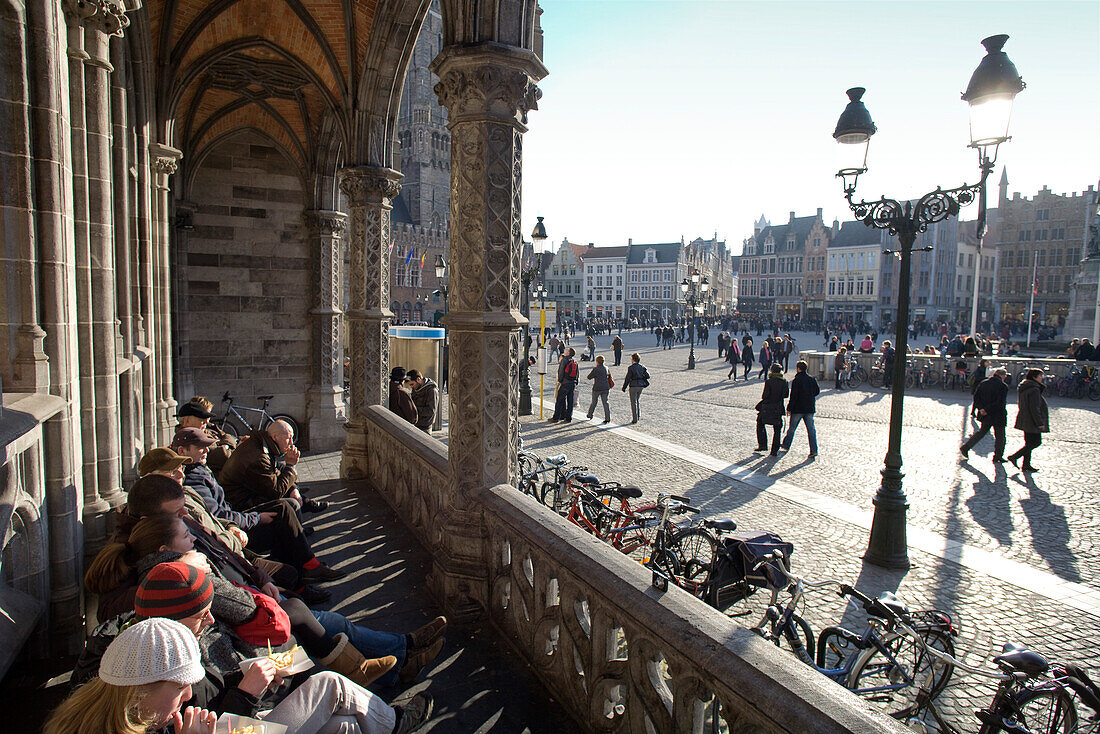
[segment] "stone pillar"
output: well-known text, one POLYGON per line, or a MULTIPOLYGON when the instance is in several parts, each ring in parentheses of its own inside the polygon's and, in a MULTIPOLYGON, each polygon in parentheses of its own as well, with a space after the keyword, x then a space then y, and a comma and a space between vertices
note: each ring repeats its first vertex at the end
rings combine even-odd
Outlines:
POLYGON ((98 496, 111 507, 121 506, 126 501, 121 486, 118 356, 120 335, 118 331, 115 265, 113 160, 111 118, 109 42, 112 36, 120 36, 129 23, 118 3, 101 0, 95 4, 96 12, 84 20, 85 60, 85 103, 88 222, 90 253, 91 302, 89 311, 92 335, 91 364, 81 367, 85 376, 90 372, 93 380, 97 487, 98 496))
POLYGON ((158 357, 156 348, 157 336, 155 313, 155 291, 153 257, 155 248, 154 221, 153 213, 155 194, 153 181, 159 176, 154 169, 153 156, 144 131, 138 130, 135 151, 137 173, 135 237, 137 254, 135 265, 138 309, 140 313, 135 329, 136 352, 142 357, 140 395, 142 423, 143 453, 156 446, 158 442, 158 428, 157 421, 158 399, 157 393, 158 357))
POLYGON ((366 476, 366 436, 362 417, 368 405, 388 404, 389 325, 393 315, 389 310, 389 256, 391 200, 399 194, 401 174, 390 169, 366 166, 356 166, 340 170, 340 187, 348 199, 350 227, 349 233, 350 262, 348 323, 350 338, 350 409, 341 464, 341 477, 358 480, 366 476))
MULTIPOLYGON (((50 555, 50 630, 55 655, 62 656, 75 653, 83 647, 82 561, 85 534, 90 530, 81 523, 83 484, 78 454, 81 439, 75 267, 71 157, 71 114, 67 91, 71 82, 66 58, 61 53, 66 47, 66 23, 62 20, 61 7, 53 0, 40 0, 26 4, 29 36, 37 41, 28 45, 30 88, 38 106, 32 117, 36 140, 34 167, 36 234, 41 281, 40 302, 41 326, 46 332, 45 348, 50 368, 50 392, 64 399, 68 405, 44 425, 44 467, 50 555)), ((83 67, 79 57, 75 66, 83 67)))
POLYGON ((173 349, 171 340, 170 285, 170 227, 169 176, 176 172, 182 152, 168 146, 154 143, 150 145, 151 163, 154 175, 155 195, 152 210, 153 249, 152 254, 153 316, 152 336, 155 353, 156 385, 156 427, 157 445, 165 446, 170 442, 174 425, 177 401, 173 397, 173 349))
POLYGON ((310 451, 330 451, 342 447, 345 438, 344 425, 346 421, 343 390, 343 355, 341 331, 342 302, 343 244, 342 237, 346 229, 347 216, 339 211, 309 210, 302 214, 309 239, 314 295, 311 311, 312 321, 313 383, 308 392, 308 438, 310 451))
POLYGON ((451 350, 448 398, 450 402, 449 457, 451 479, 444 496, 439 548, 433 549, 435 565, 429 581, 450 614, 460 618, 479 614, 487 605, 488 593, 483 525, 477 496, 488 486, 515 483, 518 440, 518 384, 521 326, 527 322, 519 310, 521 234, 520 230, 521 144, 526 112, 534 107, 540 93, 534 84, 546 71, 532 53, 508 47, 488 46, 448 47, 432 64, 441 81, 435 87, 442 105, 448 108, 448 126, 452 133, 451 256, 449 310, 445 318, 451 350))

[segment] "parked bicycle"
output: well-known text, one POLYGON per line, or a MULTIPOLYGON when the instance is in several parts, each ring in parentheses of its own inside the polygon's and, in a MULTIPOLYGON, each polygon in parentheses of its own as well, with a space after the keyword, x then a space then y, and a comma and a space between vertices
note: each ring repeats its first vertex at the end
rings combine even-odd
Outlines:
POLYGON ((255 430, 264 430, 272 423, 276 421, 284 421, 291 427, 293 440, 297 441, 300 435, 298 425, 295 419, 286 414, 272 414, 268 412, 268 406, 275 396, 271 395, 257 396, 257 400, 262 401, 262 406, 258 408, 237 405, 227 390, 222 397, 222 403, 227 403, 225 412, 221 418, 211 421, 214 425, 235 438, 243 434, 247 435, 255 430), (256 414, 257 424, 253 423, 243 415, 241 411, 256 414))
POLYGON ((860 387, 869 377, 867 370, 853 357, 849 358, 845 367, 841 373, 840 378, 842 385, 855 389, 860 387))
POLYGON ((1067 375, 1054 379, 1052 387, 1057 395, 1063 397, 1074 397, 1079 399, 1086 396, 1095 401, 1100 400, 1100 378, 1095 367, 1084 365, 1075 365, 1067 375))

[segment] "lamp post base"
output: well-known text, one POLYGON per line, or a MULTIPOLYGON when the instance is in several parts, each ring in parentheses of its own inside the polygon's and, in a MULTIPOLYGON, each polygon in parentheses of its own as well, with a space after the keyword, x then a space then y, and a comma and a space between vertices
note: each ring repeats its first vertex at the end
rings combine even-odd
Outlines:
MULTIPOLYGON (((884 491, 881 486, 873 501, 874 513, 869 541, 863 560, 879 567, 890 569, 909 569, 911 565, 907 552, 907 541, 906 518, 908 503, 905 494, 899 491, 884 491)), ((900 488, 901 473, 897 471, 897 476, 888 478, 895 480, 900 488)), ((884 482, 888 479, 886 475, 892 470, 883 470, 884 482)))
POLYGON ((687 369, 692 370, 696 367, 695 361, 695 357, 693 347, 689 352, 688 360, 687 369))
MULTIPOLYGON (((526 416, 532 414, 532 407, 531 390, 529 380, 529 369, 523 368, 520 373, 519 402, 519 415, 526 416)), ((529 361, 525 357, 525 362, 529 361)))

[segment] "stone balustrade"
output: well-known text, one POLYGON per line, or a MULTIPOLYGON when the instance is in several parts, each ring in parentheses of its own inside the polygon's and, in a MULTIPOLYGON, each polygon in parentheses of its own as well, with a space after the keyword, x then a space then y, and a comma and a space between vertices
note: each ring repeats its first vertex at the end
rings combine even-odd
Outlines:
MULTIPOLYGON (((741 734, 901 732, 900 724, 866 706, 854 696, 678 588, 661 593, 650 587, 650 572, 507 485, 483 489, 477 497, 486 530, 481 550, 488 572, 487 617, 535 671, 551 696, 589 732, 702 732, 716 695, 729 731, 741 734)), ((380 406, 371 406, 364 415, 367 483, 382 494, 435 557, 446 550, 441 534, 448 468, 446 447, 380 406)))
MULTIPOLYGON (((996 356, 989 356, 991 367, 1005 367, 1014 379, 1021 370, 1031 367, 1047 369, 1050 374, 1064 376, 1070 372, 1077 363, 1070 359, 996 356)), ((820 351, 800 351, 799 358, 807 362, 809 374, 821 379, 831 379, 835 378, 834 363, 836 352, 820 351)), ((957 357, 919 354, 909 356, 925 360, 930 360, 939 370, 951 365, 963 358, 957 357)), ((880 358, 880 352, 867 354, 856 351, 851 353, 868 372, 880 358)), ((973 370, 978 364, 979 358, 965 358, 969 370, 973 370)), ((1087 362, 1093 366, 1100 366, 1098 362, 1087 362)))

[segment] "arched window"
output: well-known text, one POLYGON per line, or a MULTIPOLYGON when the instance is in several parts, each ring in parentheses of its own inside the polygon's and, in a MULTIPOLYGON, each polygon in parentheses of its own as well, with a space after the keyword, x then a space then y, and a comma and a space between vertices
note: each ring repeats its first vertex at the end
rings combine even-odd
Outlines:
POLYGON ((406 322, 411 320, 412 310, 412 304, 406 300, 402 307, 402 320, 406 322))

